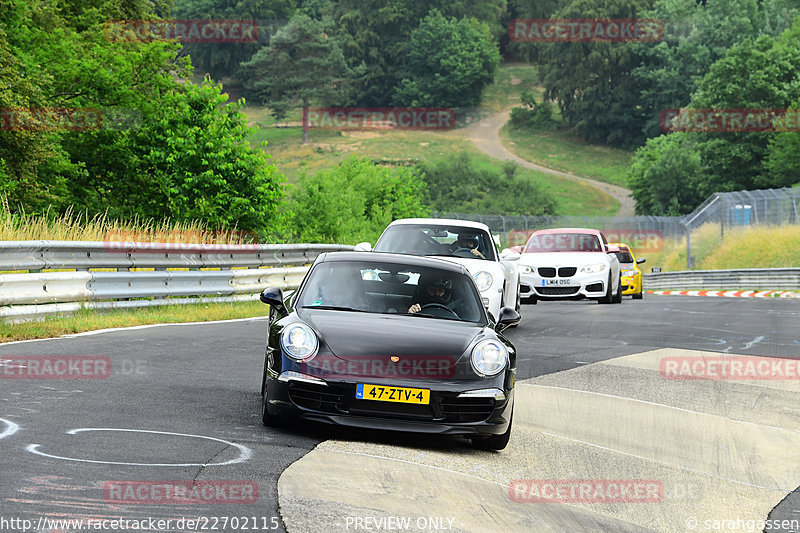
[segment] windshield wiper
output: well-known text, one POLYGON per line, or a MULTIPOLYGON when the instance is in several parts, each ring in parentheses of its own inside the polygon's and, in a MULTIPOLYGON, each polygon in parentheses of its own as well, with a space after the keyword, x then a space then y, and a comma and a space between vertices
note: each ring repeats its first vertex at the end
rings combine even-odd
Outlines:
POLYGON ((418 312, 416 313, 400 313, 399 316, 417 316, 421 317, 441 319, 448 320, 463 321, 462 319, 454 317, 443 317, 445 316, 427 314, 427 313, 418 312))
POLYGON ((342 306, 320 305, 305 305, 300 307, 303 309, 311 309, 334 310, 342 311, 359 312, 366 312, 368 311, 342 306))

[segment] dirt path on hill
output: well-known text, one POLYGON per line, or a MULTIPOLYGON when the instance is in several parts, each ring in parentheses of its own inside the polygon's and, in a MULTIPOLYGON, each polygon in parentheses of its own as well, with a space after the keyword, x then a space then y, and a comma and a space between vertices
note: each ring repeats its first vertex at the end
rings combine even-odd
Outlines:
POLYGON ((634 216, 634 202, 630 195, 631 191, 622 187, 595 180, 574 175, 574 174, 548 168, 531 162, 521 158, 510 151, 504 146, 499 135, 501 129, 509 119, 510 110, 505 110, 487 117, 468 127, 463 130, 480 151, 494 158, 505 161, 512 161, 523 167, 568 179, 588 184, 608 194, 621 203, 617 216, 634 216))

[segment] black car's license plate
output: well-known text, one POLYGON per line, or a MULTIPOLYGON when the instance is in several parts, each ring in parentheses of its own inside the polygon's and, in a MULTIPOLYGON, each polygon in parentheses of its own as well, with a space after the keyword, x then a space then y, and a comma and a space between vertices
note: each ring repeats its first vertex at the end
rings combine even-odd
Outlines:
POLYGON ((383 385, 357 384, 356 393, 356 398, 361 399, 392 402, 418 404, 430 404, 430 389, 423 389, 396 387, 391 387, 383 385))

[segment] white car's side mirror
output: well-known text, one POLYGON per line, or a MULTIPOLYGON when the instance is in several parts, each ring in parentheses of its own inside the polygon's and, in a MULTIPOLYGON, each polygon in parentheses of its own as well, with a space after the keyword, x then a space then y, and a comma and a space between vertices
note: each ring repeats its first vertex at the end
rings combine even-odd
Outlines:
POLYGON ((368 242, 362 242, 355 245, 354 250, 355 251, 368 251, 366 252, 372 251, 372 247, 370 243, 368 242))
POLYGON ((508 249, 503 249, 500 254, 501 259, 509 261, 516 261, 521 258, 521 254, 517 252, 512 251, 508 249))

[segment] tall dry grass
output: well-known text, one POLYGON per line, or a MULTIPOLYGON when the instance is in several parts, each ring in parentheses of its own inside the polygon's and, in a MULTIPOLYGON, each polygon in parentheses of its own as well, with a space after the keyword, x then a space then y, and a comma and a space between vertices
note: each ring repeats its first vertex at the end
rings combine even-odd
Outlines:
MULTIPOLYGON (((707 224, 692 232, 691 252, 695 260, 694 269, 712 270, 719 269, 800 267, 800 225, 726 227, 722 236, 719 224, 707 224)), ((686 243, 685 239, 666 239, 662 250, 656 253, 641 254, 647 258, 643 271, 648 272, 650 267, 661 267, 663 272, 686 270, 686 243)))
POLYGON ((0 198, 0 240, 8 241, 43 240, 92 241, 172 242, 212 244, 246 244, 255 242, 255 236, 236 230, 211 230, 203 223, 194 221, 184 222, 174 222, 167 219, 158 221, 136 217, 128 222, 110 219, 105 213, 90 217, 85 213, 75 212, 70 209, 63 214, 49 213, 42 215, 32 215, 21 212, 12 212, 6 198, 0 198))

